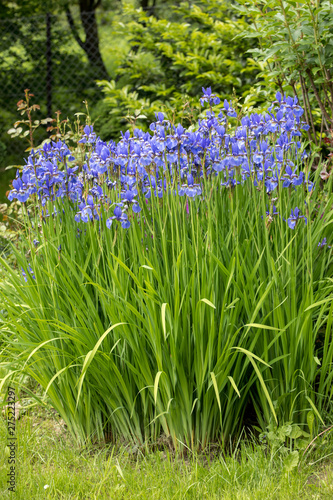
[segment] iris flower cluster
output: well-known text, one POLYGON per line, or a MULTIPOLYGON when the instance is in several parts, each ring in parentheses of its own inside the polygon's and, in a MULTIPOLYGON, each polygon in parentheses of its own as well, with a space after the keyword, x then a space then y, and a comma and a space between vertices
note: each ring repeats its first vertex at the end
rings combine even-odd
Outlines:
MULTIPOLYGON (((119 142, 103 142, 94 131, 93 126, 86 125, 75 153, 62 141, 45 144, 41 148, 31 151, 21 174, 18 172, 8 197, 10 201, 15 198, 24 203, 33 198, 40 206, 43 218, 58 215, 51 208, 56 198, 71 200, 74 211, 74 219, 78 224, 101 220, 106 213, 106 228, 118 223, 125 229, 129 228, 133 219, 140 216, 142 200, 155 196, 161 198, 170 194, 190 198, 203 196, 204 182, 210 178, 219 177, 220 189, 232 189, 238 184, 249 182, 273 196, 279 188, 292 190, 303 184, 310 192, 314 187, 303 171, 299 171, 299 166, 307 155, 301 148, 301 130, 307 130, 308 126, 302 119, 303 111, 296 99, 276 93, 276 99, 265 114, 254 113, 239 119, 232 103, 225 100, 221 103, 219 97, 212 93, 211 88, 203 89, 203 95, 200 100, 202 106, 209 105, 196 127, 186 130, 181 124, 175 125, 168 120, 162 112, 156 113, 156 120, 150 126, 149 133, 137 128, 132 134, 128 131, 122 133, 119 142), (219 106, 215 112, 212 106, 219 106)), ((299 221, 308 221, 296 206, 286 221, 290 229, 294 229, 299 221)), ((270 217, 278 217, 278 212, 274 209, 270 217)))

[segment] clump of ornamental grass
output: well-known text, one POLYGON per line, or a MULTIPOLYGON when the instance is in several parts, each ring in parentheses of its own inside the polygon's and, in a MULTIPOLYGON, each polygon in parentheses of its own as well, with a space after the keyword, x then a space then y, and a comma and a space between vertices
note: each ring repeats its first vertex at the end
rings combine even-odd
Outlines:
POLYGON ((101 141, 88 124, 75 152, 63 142, 54 142, 32 151, 21 174, 14 181, 8 198, 21 200, 26 214, 20 249, 16 250, 17 270, 7 266, 7 279, 0 284, 3 308, 1 319, 2 364, 8 371, 2 385, 28 374, 42 386, 45 395, 79 441, 106 437, 131 441, 139 445, 166 437, 176 447, 204 448, 210 442, 224 443, 238 434, 249 417, 262 427, 290 422, 305 426, 309 411, 320 422, 321 412, 332 397, 333 355, 332 330, 333 305, 332 258, 332 175, 321 190, 318 173, 311 175, 311 155, 305 151, 300 130, 306 128, 297 99, 279 94, 265 115, 254 114, 239 119, 228 100, 223 103, 207 88, 200 103, 209 105, 205 115, 191 131, 171 123, 159 112, 148 134, 138 129, 124 133, 118 143, 101 141))

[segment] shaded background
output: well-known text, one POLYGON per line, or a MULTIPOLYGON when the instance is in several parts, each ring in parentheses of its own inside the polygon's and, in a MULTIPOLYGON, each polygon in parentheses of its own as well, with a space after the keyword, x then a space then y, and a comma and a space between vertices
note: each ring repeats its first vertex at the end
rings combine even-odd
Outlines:
MULTIPOLYGON (((5 202, 10 182, 17 170, 8 166, 23 165, 29 140, 10 136, 8 131, 18 119, 22 119, 17 111, 17 102, 24 97, 24 90, 28 88, 35 95, 31 102, 40 105, 40 111, 34 112, 33 118, 39 120, 51 115, 54 119, 56 110, 61 110, 61 119, 74 118, 74 113, 86 111, 83 101, 87 99, 97 133, 105 140, 118 138, 121 130, 128 126, 127 115, 142 109, 147 118, 137 124, 145 128, 156 112, 166 106, 177 111, 176 120, 182 115, 185 99, 197 105, 202 86, 211 86, 222 97, 230 98, 234 88, 242 95, 248 94, 259 70, 248 59, 247 50, 257 42, 232 39, 244 29, 245 23, 233 8, 232 0, 202 0, 186 2, 151 0, 94 0, 58 1, 48 0, 42 4, 37 0, 22 0, 15 2, 0 0, 0 203, 5 202), (96 85, 98 80, 104 80, 104 87, 96 85)), ((35 147, 48 137, 46 126, 40 126, 33 137, 35 147)))
MULTIPOLYGON (((79 6, 71 7, 71 21, 75 24, 74 32, 70 25, 65 10, 56 14, 45 13, 32 15, 5 17, 0 18, 0 105, 1 109, 0 120, 0 201, 5 201, 5 193, 15 170, 4 170, 10 165, 21 165, 29 142, 19 138, 11 138, 7 132, 20 117, 16 109, 17 102, 24 97, 24 89, 29 88, 35 97, 32 102, 40 105, 40 111, 33 114, 35 119, 39 119, 54 115, 54 111, 61 110, 61 119, 80 111, 86 111, 82 101, 87 100, 92 107, 103 97, 94 80, 105 78, 112 74, 117 60, 117 54, 111 51, 108 42, 108 34, 112 36, 112 21, 117 13, 100 9, 96 19, 100 27, 97 39, 93 20, 94 11, 80 13, 79 6), (95 39, 88 47, 89 54, 80 46, 75 37, 85 40, 86 36, 82 21, 86 23, 95 39)), ((36 145, 47 137, 46 126, 37 129, 35 139, 36 145)), ((126 49, 126 42, 119 39, 117 43, 117 53, 126 49)), ((114 41, 118 38, 113 34, 114 41)))

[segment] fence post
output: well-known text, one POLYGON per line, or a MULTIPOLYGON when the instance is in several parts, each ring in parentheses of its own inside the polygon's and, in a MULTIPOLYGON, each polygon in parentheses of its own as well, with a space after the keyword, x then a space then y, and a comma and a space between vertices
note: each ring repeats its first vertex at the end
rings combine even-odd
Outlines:
POLYGON ((46 90, 47 112, 47 117, 51 117, 52 113, 52 56, 51 33, 51 16, 49 12, 46 15, 46 90))

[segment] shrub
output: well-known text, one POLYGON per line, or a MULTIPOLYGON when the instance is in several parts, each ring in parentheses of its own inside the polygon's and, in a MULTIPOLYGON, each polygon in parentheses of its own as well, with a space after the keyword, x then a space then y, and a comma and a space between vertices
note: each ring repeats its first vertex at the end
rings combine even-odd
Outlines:
POLYGON ((239 95, 247 95, 254 84, 258 71, 258 66, 249 61, 246 52, 252 45, 251 40, 233 39, 248 27, 244 19, 239 17, 237 11, 231 9, 229 3, 223 0, 205 0, 193 3, 185 2, 170 9, 169 18, 158 19, 141 10, 128 7, 124 10, 123 23, 119 25, 118 32, 129 42, 130 50, 123 54, 121 62, 115 71, 115 78, 110 81, 99 81, 105 96, 103 107, 99 107, 99 112, 103 113, 104 123, 97 123, 101 134, 109 138, 115 138, 126 122, 126 116, 131 117, 139 116, 136 124, 147 131, 150 121, 154 120, 154 113, 162 110, 171 119, 182 122, 183 126, 188 126, 197 119, 199 112, 197 97, 203 85, 211 86, 225 98, 230 98, 236 88, 239 95), (105 114, 105 109, 109 114, 109 120, 105 114))
POLYGON ((333 61, 332 40, 333 36, 332 19, 332 2, 325 1, 261 0, 256 1, 238 0, 239 5, 234 6, 243 14, 248 16, 252 23, 240 36, 251 39, 255 37, 259 39, 259 46, 250 50, 260 63, 265 65, 266 82, 270 88, 273 80, 282 91, 291 91, 299 98, 305 111, 305 117, 309 126, 308 135, 309 140, 319 147, 325 146, 332 150, 333 144, 333 100, 332 67, 333 61))

